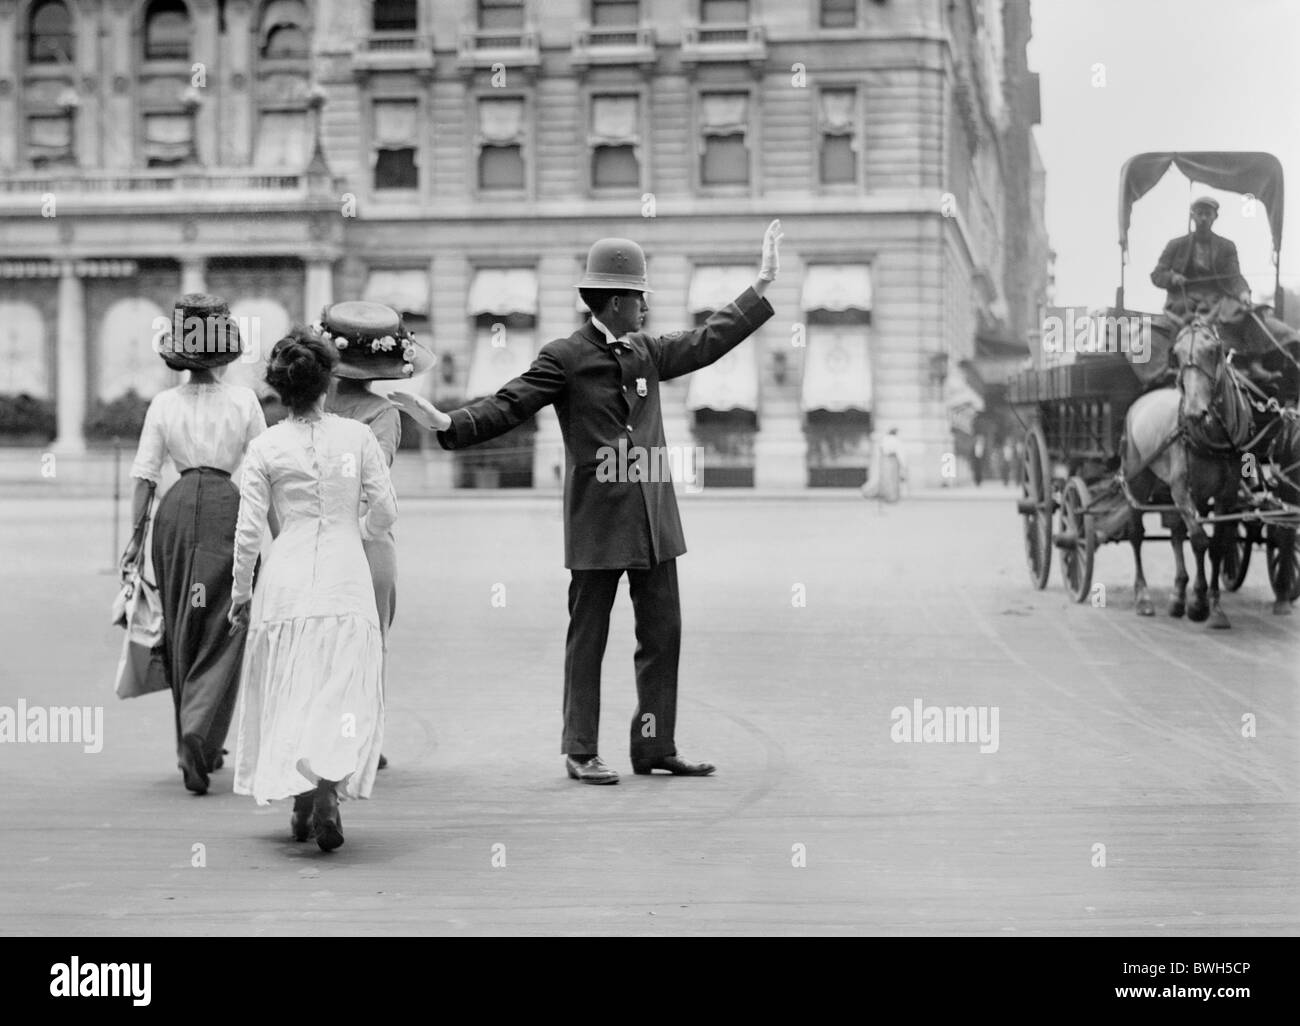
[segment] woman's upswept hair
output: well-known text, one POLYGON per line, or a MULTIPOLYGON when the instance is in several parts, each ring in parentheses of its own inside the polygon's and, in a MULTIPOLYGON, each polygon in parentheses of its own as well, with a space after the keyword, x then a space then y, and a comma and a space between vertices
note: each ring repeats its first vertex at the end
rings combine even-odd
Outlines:
POLYGON ((283 404, 294 412, 300 414, 310 409, 313 404, 329 387, 333 370, 339 362, 338 352, 334 345, 313 332, 304 325, 295 325, 287 335, 275 343, 268 360, 265 380, 278 394, 283 404))

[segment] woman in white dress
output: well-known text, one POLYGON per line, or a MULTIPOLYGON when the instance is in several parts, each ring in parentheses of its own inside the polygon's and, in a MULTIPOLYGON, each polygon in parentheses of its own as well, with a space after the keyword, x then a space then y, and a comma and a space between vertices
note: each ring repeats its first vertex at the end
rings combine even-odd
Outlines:
MULTIPOLYGON (((242 353, 237 329, 220 297, 188 293, 175 303, 173 333, 160 339, 157 348, 170 369, 190 371, 190 381, 157 394, 148 408, 131 475, 136 481, 133 522, 138 520, 160 482, 165 459, 172 459, 181 476, 161 499, 154 514, 150 552, 162 602, 164 622, 164 666, 173 697, 178 763, 186 788, 199 795, 208 792, 210 771, 218 769, 238 690, 244 637, 230 637, 226 622, 230 605, 233 544, 239 496, 231 478, 249 443, 267 428, 254 391, 220 381, 220 373, 242 353)), ((134 541, 126 555, 134 559, 134 541)))
POLYGON ((237 725, 234 791, 254 797, 259 804, 295 796, 291 830, 298 841, 314 833, 320 849, 330 851, 343 843, 338 799, 370 797, 380 752, 384 721, 382 634, 363 539, 383 536, 396 521, 396 503, 385 458, 368 426, 324 412, 324 399, 339 354, 331 343, 299 327, 272 349, 265 378, 292 413, 249 447, 244 463, 235 546, 231 631, 247 630, 237 725), (270 509, 281 525, 252 591, 252 576, 270 509), (368 507, 363 521, 358 518, 362 496, 368 507))

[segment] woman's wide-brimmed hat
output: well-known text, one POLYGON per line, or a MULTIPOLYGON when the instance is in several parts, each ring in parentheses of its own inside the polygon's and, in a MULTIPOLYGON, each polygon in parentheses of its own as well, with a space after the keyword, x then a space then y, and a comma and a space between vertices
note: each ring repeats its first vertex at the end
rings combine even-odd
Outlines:
POLYGON ((436 358, 430 350, 418 342, 402 322, 400 314, 388 306, 368 301, 348 301, 330 305, 323 310, 319 330, 322 336, 332 341, 339 352, 340 361, 333 373, 336 377, 360 380, 384 380, 410 378, 435 366, 436 358))
POLYGON ((225 300, 217 296, 201 293, 188 293, 175 300, 171 327, 157 338, 156 348, 166 365, 176 371, 204 370, 227 364, 239 358, 243 352, 239 331, 225 300))

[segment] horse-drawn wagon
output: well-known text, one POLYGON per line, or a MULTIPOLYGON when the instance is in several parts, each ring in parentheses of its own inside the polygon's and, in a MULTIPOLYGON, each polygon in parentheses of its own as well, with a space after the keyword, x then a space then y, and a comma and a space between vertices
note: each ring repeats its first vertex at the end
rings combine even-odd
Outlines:
MULTIPOLYGON (((1123 280, 1131 206, 1174 164, 1191 178, 1221 189, 1252 195, 1266 207, 1272 233, 1274 266, 1279 263, 1282 216, 1281 167, 1273 156, 1256 153, 1165 153, 1134 156, 1122 169, 1120 211, 1121 281, 1113 309, 1053 326, 1044 333, 1045 364, 1063 349, 1047 339, 1051 329, 1070 343, 1069 356, 1018 374, 1008 384, 1008 399, 1026 427, 1019 511, 1030 578, 1039 590, 1049 581, 1052 553, 1057 551, 1065 587, 1077 602, 1090 597, 1096 548, 1105 542, 1131 541, 1137 567, 1136 593, 1138 613, 1153 614, 1142 573, 1140 547, 1143 540, 1172 540, 1180 574, 1170 613, 1181 616, 1187 576, 1182 559, 1182 538, 1190 533, 1197 558, 1197 590, 1191 618, 1211 620, 1212 627, 1229 625, 1217 604, 1220 569, 1230 591, 1242 585, 1255 543, 1265 543, 1276 613, 1285 613, 1300 593, 1297 527, 1300 523, 1300 424, 1292 396, 1270 395, 1232 366, 1230 344, 1221 340, 1215 323, 1194 319, 1174 338, 1161 330, 1158 316, 1125 309, 1123 280), (1170 420, 1159 445, 1136 446, 1125 434, 1131 413, 1170 420), (1159 513, 1171 533, 1158 539, 1144 533, 1142 514, 1159 513), (1177 481, 1155 480, 1170 452, 1179 457, 1177 481), (1188 490, 1188 467, 1214 479, 1214 484, 1188 490), (1210 552, 1214 584, 1206 604, 1203 555, 1210 552), (1203 393, 1201 407, 1188 399, 1187 391, 1203 393), (1213 544, 1206 539, 1205 525, 1215 525, 1213 544)), ((1255 307, 1247 312, 1275 345, 1255 307)), ((1281 306, 1280 281, 1275 277, 1275 306, 1281 306)), ((1280 352, 1285 359, 1300 373, 1293 354, 1280 352)))

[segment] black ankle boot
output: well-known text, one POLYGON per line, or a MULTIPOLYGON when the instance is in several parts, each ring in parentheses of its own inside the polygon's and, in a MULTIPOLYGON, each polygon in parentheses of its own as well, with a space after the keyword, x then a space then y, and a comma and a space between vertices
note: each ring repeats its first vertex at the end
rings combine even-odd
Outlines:
POLYGON ((291 830, 294 840, 300 842, 308 840, 311 835, 315 790, 301 793, 295 796, 293 810, 291 817, 291 830))
POLYGON ((336 785, 334 781, 320 780, 314 795, 312 822, 318 845, 322 851, 332 851, 344 843, 339 812, 336 785))
POLYGON ((209 778, 201 738, 194 734, 188 734, 183 737, 179 750, 178 767, 182 772, 185 788, 198 795, 206 794, 209 786, 209 778))

